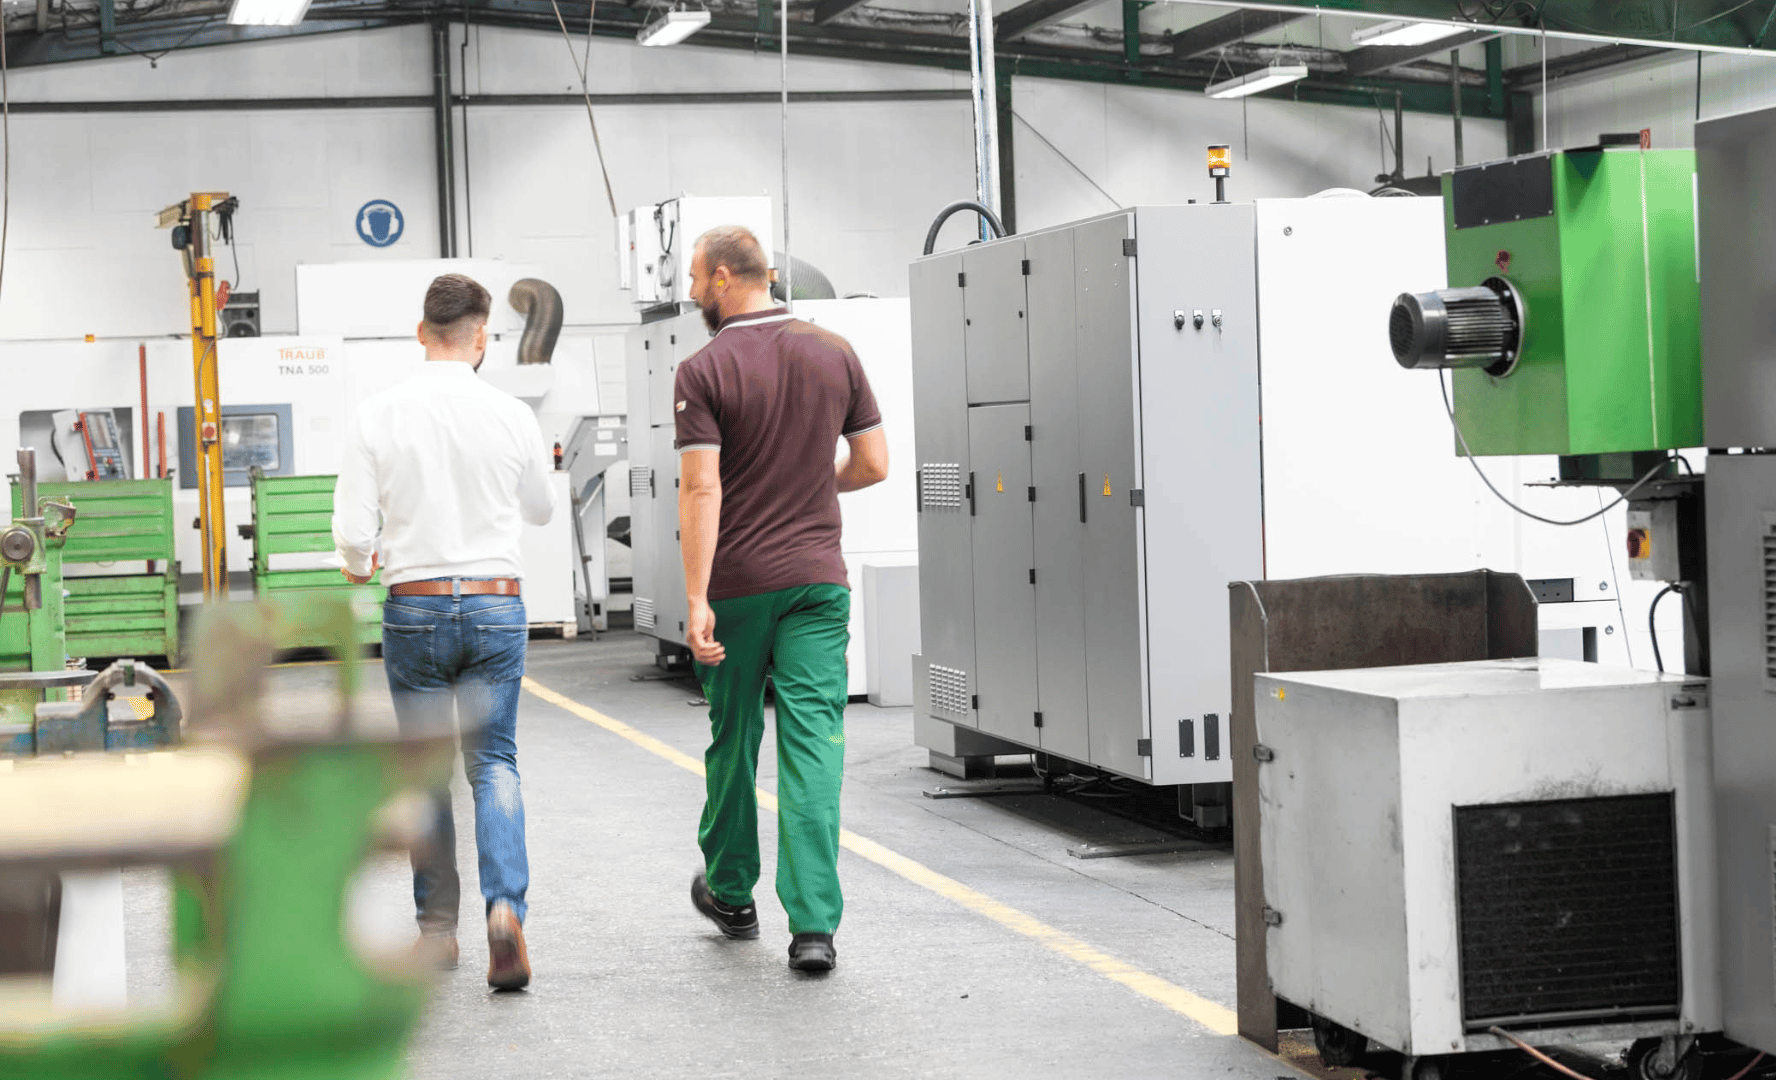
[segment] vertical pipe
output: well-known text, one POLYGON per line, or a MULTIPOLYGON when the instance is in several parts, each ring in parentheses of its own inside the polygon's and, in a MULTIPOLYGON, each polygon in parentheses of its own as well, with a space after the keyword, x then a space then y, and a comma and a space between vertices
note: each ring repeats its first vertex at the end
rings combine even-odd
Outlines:
POLYGON ((789 101, 788 78, 789 43, 789 0, 782 0, 780 35, 780 102, 782 191, 784 255, 783 273, 785 305, 793 311, 793 271, 794 261, 791 254, 789 146, 788 109, 789 101))
POLYGON ((148 414, 148 386, 146 348, 145 343, 139 345, 139 360, 141 391, 141 407, 137 422, 141 430, 143 451, 140 470, 142 478, 149 479, 150 455, 150 437, 147 420, 148 414))
POLYGON ((1141 41, 1140 34, 1139 19, 1143 4, 1142 0, 1123 0, 1122 23, 1124 60, 1129 70, 1129 78, 1132 83, 1141 81, 1140 65, 1141 61, 1140 47, 1141 41))
POLYGON ((157 460, 156 477, 164 479, 167 475, 166 460, 166 420, 164 411, 157 413, 157 460))
POLYGON ((1395 95, 1394 112, 1394 139, 1395 161, 1394 178, 1399 179, 1404 179, 1403 123, 1403 92, 1398 90, 1395 95))
POLYGON ((452 143, 452 114, 450 106, 450 62, 448 54, 448 24, 441 20, 433 23, 432 57, 433 63, 433 102, 435 137, 435 163, 438 193, 440 258, 453 258, 456 253, 454 154, 452 143))
POLYGON ((1488 95, 1488 112, 1490 116, 1503 117, 1506 111, 1503 64, 1503 39, 1494 37, 1484 44, 1488 95))
POLYGON ((16 457, 20 476, 21 500, 21 517, 32 518, 36 517, 37 489, 37 477, 35 455, 35 450, 30 448, 18 448, 16 457))
POLYGON ((1451 50, 1450 55, 1453 129, 1454 143, 1454 163, 1457 168, 1463 165, 1463 140, 1461 94, 1461 70, 1459 50, 1451 50))
MULTIPOLYGON (((27 520, 39 518, 37 503, 37 475, 34 449, 21 448, 16 452, 20 475, 22 516, 27 520)), ((21 587, 23 609, 28 612, 40 609, 42 605, 41 574, 25 574, 21 587)), ((29 627, 25 636, 28 644, 33 640, 29 627)), ((0 604, 5 598, 0 595, 0 604)))
POLYGON ((997 103, 999 170, 1000 180, 999 189, 1001 197, 999 217, 1008 233, 1016 233, 1015 129, 1012 94, 1012 72, 1008 71, 998 75, 997 103))
MULTIPOLYGON (((977 177, 977 200, 998 215, 1001 210, 998 149, 997 81, 995 59, 992 0, 970 0, 970 33, 971 79, 974 101, 977 177)), ((979 224, 981 240, 992 239, 991 228, 984 219, 979 224)))
POLYGON ((100 55, 112 55, 117 52, 115 16, 115 0, 99 0, 100 55))

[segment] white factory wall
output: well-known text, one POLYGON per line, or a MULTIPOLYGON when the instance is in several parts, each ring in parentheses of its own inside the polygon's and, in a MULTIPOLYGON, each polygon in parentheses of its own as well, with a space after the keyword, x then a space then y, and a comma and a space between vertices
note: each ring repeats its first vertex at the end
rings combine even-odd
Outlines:
MULTIPOLYGON (((191 189, 226 189, 242 197, 237 225, 242 288, 259 288, 266 332, 295 331, 293 266, 301 262, 429 258, 439 252, 431 111, 423 107, 322 110, 35 114, 14 116, 13 221, 5 295, 0 298, 0 340, 175 335, 184 326, 184 289, 178 263, 150 215, 191 189), (398 244, 377 250, 357 239, 354 215, 371 198, 399 204, 407 230, 398 244)), ((1268 102, 1217 102, 1180 92, 1020 79, 1014 85, 1020 226, 1026 230, 1111 209, 1080 170, 1122 203, 1210 198, 1201 152, 1210 141, 1235 144, 1234 198, 1306 194, 1332 185, 1369 186, 1383 156, 1374 111, 1268 102)), ((841 291, 905 295, 905 268, 938 206, 972 193, 972 136, 966 100, 797 103, 790 114, 791 236, 794 252, 824 269, 841 291)), ((459 254, 535 263, 564 294, 569 326, 605 326, 633 320, 625 295, 616 289, 613 228, 582 106, 472 108, 459 138, 459 254)), ((11 76, 14 101, 47 101, 424 95, 430 90, 430 31, 411 27, 178 52, 151 66, 134 57, 19 70, 11 76)), ((780 193, 782 171, 776 103, 601 106, 597 118, 619 210, 679 193, 780 193)), ((774 91, 779 77, 776 56, 687 46, 657 51, 602 39, 594 43, 590 68, 593 93, 774 91)), ((452 43, 459 87, 483 94, 561 93, 579 89, 567 48, 556 35, 484 28, 452 43)), ((790 72, 797 90, 959 90, 967 82, 956 72, 797 57, 790 72)), ((1448 121, 1409 117, 1408 162, 1448 157, 1448 121)), ((1487 155, 1503 135, 1497 122, 1468 121, 1469 156, 1487 155)), ((958 217, 943 240, 959 244, 970 227, 958 217)), ((223 253, 218 272, 233 278, 232 254, 223 253)))
POLYGON ((1555 83, 1545 98, 1536 94, 1538 143, 1541 137, 1540 110, 1546 108, 1548 144, 1554 147, 1594 144, 1598 134, 1650 130, 1654 148, 1693 148, 1696 117, 1707 119, 1776 105, 1776 58, 1703 53, 1699 69, 1696 54, 1679 53, 1555 83))
MULTIPOLYGON (((1305 196, 1333 187, 1373 190, 1376 174, 1393 170, 1376 110, 1308 105, 1279 100, 1222 101, 1172 90, 1020 79, 1014 81, 1018 229, 1028 231, 1138 204, 1213 200, 1215 190, 1206 170, 1205 147, 1228 143, 1234 155, 1227 196, 1234 201, 1305 196)), ((1453 165, 1453 123, 1446 117, 1408 112, 1405 118, 1405 165, 1408 175, 1422 175, 1428 156, 1437 172, 1453 165)), ((1503 122, 1468 118, 1464 122, 1464 162, 1478 162, 1505 155, 1503 122)))

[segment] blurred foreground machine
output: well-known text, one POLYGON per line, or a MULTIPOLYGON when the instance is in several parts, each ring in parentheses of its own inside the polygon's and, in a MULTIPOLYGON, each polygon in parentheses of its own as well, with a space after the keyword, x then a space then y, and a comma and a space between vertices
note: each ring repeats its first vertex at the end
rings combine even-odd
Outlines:
POLYGON ((323 594, 275 610, 248 604, 212 612, 199 644, 193 749, 132 759, 83 757, 23 764, 0 775, 0 877, 95 867, 167 865, 173 869, 176 991, 163 1005, 129 1011, 58 1008, 42 979, 0 979, 0 1074, 25 1080, 107 1080, 127 1076, 213 1077, 234 1080, 368 1080, 396 1075, 424 1002, 426 977, 413 953, 367 956, 349 937, 339 912, 368 852, 410 848, 423 814, 403 813, 402 793, 425 790, 447 777, 454 739, 374 739, 354 732, 350 706, 357 679, 358 622, 344 596, 323 594), (326 640, 341 659, 338 710, 328 731, 299 735, 280 733, 264 694, 263 670, 278 643, 293 636, 326 640))
MULTIPOLYGON (((1389 366, 1387 332, 1374 316, 1396 295, 1400 274, 1434 288, 1447 281, 1437 199, 1317 198, 1141 208, 923 259, 912 266, 923 651, 914 664, 915 736, 937 769, 970 776, 1000 754, 1038 753, 1158 785, 1193 785, 1180 810, 1203 826, 1226 826, 1230 762, 1227 582, 1354 573, 1442 573, 1486 567, 1521 574, 1552 600, 1541 609, 1543 642, 1577 659, 1626 658, 1619 614, 1602 545, 1543 529, 1480 537, 1475 509, 1481 491, 1466 465, 1448 456, 1448 421, 1430 409, 1432 389, 1389 366), (1351 513, 1349 476, 1386 475, 1362 488, 1362 514, 1351 513)), ((1562 513, 1565 493, 1535 492, 1545 512, 1562 513)))

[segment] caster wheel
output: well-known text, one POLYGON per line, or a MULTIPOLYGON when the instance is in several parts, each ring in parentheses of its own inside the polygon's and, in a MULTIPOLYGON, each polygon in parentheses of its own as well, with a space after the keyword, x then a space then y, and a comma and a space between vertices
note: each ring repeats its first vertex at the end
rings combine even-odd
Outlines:
POLYGON ((1312 1023, 1316 1048, 1323 1063, 1333 1067, 1351 1066, 1357 1063, 1366 1051, 1368 1040, 1364 1035, 1320 1017, 1314 1017, 1312 1023))
POLYGON ((1700 1080, 1702 1062, 1701 1055, 1691 1047, 1671 1066, 1660 1060, 1661 1039, 1649 1038, 1636 1041, 1625 1056, 1630 1080, 1700 1080))
POLYGON ((1444 1080, 1446 1070, 1443 1062, 1437 1058, 1417 1058, 1408 1060, 1408 1064, 1404 1080, 1444 1080))

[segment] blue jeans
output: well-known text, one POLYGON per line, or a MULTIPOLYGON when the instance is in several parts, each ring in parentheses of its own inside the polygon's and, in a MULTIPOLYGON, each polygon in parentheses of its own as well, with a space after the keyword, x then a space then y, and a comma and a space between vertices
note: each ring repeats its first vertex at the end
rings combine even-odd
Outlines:
MULTIPOLYGON (((522 801, 515 746, 516 710, 525 664, 528 632, 525 608, 519 598, 495 595, 439 596, 390 596, 384 606, 382 655, 399 726, 403 735, 435 735, 460 730, 465 769, 474 797, 480 885, 489 913, 495 900, 509 902, 521 922, 525 916, 528 869, 522 801)), ((456 835, 449 791, 443 788, 434 794, 436 813, 431 840, 413 851, 414 895, 419 926, 426 933, 454 933, 458 920, 460 887, 456 864, 456 835)))

